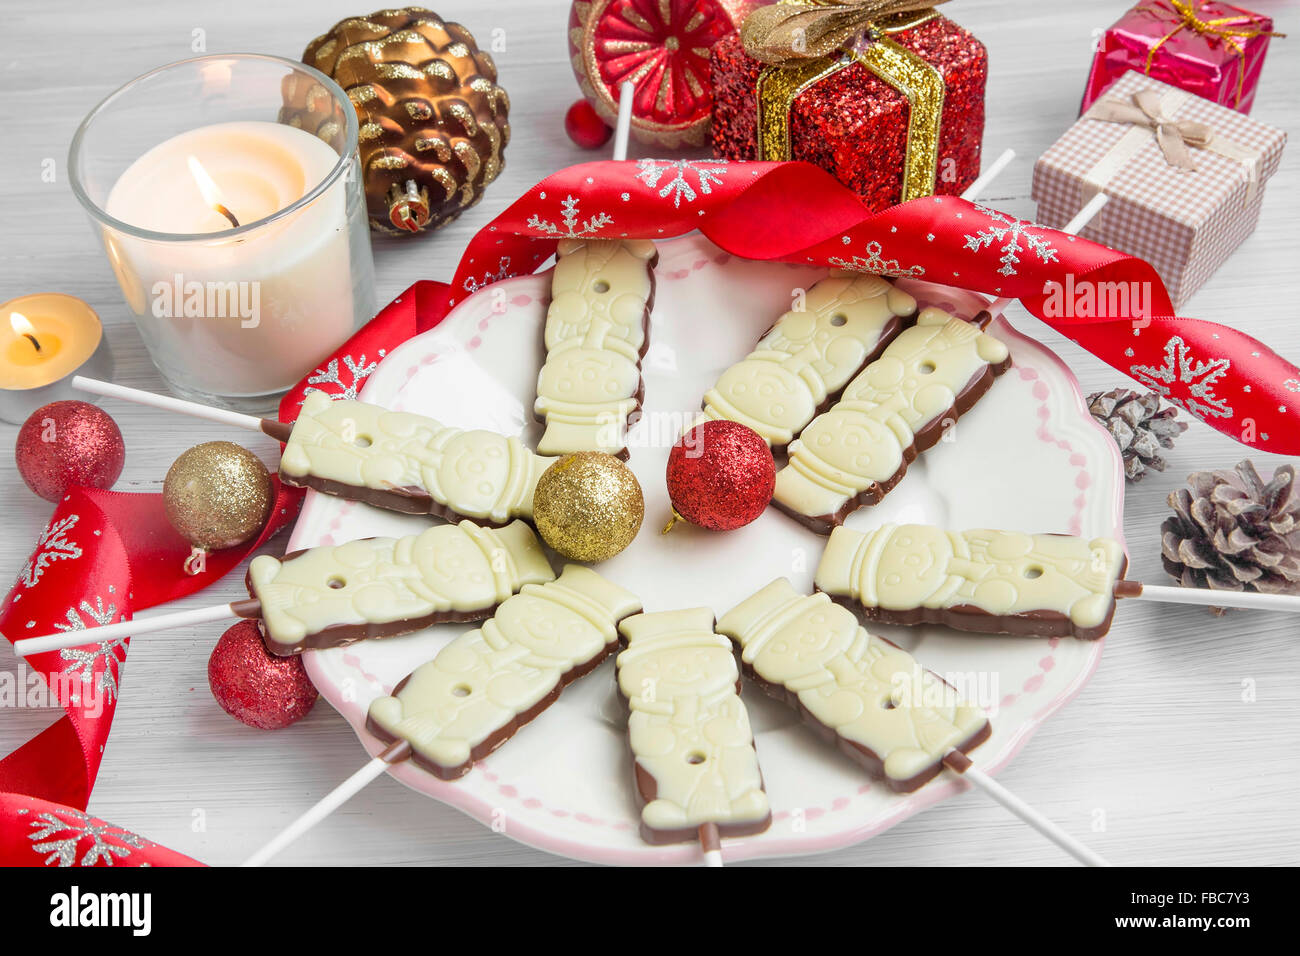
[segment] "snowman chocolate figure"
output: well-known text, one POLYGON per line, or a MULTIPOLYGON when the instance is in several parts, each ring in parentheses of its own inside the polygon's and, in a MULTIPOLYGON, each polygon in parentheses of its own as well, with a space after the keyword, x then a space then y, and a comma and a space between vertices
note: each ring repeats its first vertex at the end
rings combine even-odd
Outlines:
POLYGON ((439 525, 403 538, 369 538, 309 549, 279 558, 264 554, 253 559, 246 579, 250 594, 257 602, 266 646, 274 654, 285 656, 310 648, 336 647, 364 639, 410 633, 438 623, 481 620, 524 585, 549 582, 555 577, 535 534, 524 521, 515 521, 501 529, 481 528, 466 520, 457 525, 439 525))
POLYGON ((866 363, 871 362, 916 313, 917 304, 911 296, 879 276, 836 272, 809 289, 801 308, 783 314, 747 357, 723 372, 715 386, 704 395, 703 406, 706 418, 734 420, 753 429, 777 450, 787 445, 866 363))
POLYGON ((648 344, 649 319, 654 299, 654 271, 658 251, 648 240, 565 240, 559 243, 544 334, 547 355, 538 379, 535 415, 547 425, 537 447, 542 455, 559 455, 582 451, 601 451, 627 459, 625 432, 632 416, 640 407, 643 390, 640 363, 648 344))
POLYGON ((966 413, 1011 364, 1007 345, 982 330, 977 321, 962 321, 935 307, 922 310, 915 326, 904 331, 845 388, 839 401, 812 422, 789 447, 789 463, 777 473, 773 503, 816 532, 826 534, 860 506, 877 502, 902 479, 910 462, 941 439, 944 428, 966 413))
POLYGON ((656 844, 695 840, 700 826, 713 823, 722 837, 754 834, 767 830, 772 816, 760 773, 747 711, 739 695, 740 676, 729 640, 715 633, 711 608, 637 614, 624 620, 619 627, 627 646, 617 657, 617 683, 629 706, 628 738, 634 757, 634 777, 642 803, 641 832, 645 841, 656 844))
POLYGON ((484 430, 460 430, 420 415, 393 411, 357 401, 333 401, 322 392, 309 393, 288 437, 279 471, 284 482, 407 514, 431 514, 455 521, 466 519, 488 526, 501 526, 516 518, 531 518, 533 497, 538 479, 554 459, 535 455, 519 439, 484 430))
POLYGON ((831 535, 815 576, 816 587, 835 598, 860 604, 869 619, 898 624, 940 623, 960 630, 1098 639, 1108 630, 1115 607, 1115 589, 1128 563, 1121 544, 1113 539, 1011 532, 980 529, 955 533, 931 526, 887 524, 865 533, 840 526, 831 535))
POLYGON ((554 582, 527 586, 500 605, 494 616, 478 629, 459 635, 399 683, 391 696, 378 697, 370 704, 367 727, 387 742, 407 741, 415 762, 441 779, 456 779, 502 744, 557 699, 566 685, 592 671, 617 645, 617 623, 642 609, 638 598, 584 566, 568 565, 554 582))
POLYGON ((943 758, 952 750, 969 751, 988 737, 991 728, 983 710, 961 699, 957 692, 934 673, 922 669, 908 653, 861 627, 852 612, 831 602, 827 594, 802 595, 784 578, 775 580, 720 618, 717 629, 738 644, 746 673, 773 696, 794 707, 822 738, 835 739, 840 750, 898 792, 912 792, 941 772, 943 758))

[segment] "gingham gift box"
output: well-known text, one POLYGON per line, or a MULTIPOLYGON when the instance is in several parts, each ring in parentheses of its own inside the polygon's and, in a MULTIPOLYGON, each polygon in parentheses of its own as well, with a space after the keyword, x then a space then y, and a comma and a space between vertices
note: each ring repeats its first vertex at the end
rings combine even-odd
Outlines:
POLYGON ((1220 267, 1256 226, 1267 182, 1278 168, 1287 134, 1240 113, 1131 70, 1115 83, 1035 164, 1032 191, 1041 224, 1060 228, 1100 191, 1111 198, 1082 234, 1086 237, 1149 262, 1163 280, 1177 309, 1220 267), (1134 110, 1134 95, 1144 91, 1146 104, 1158 103, 1157 116, 1148 126, 1102 120, 1098 116, 1134 110), (1170 160, 1158 140, 1157 127, 1164 136, 1182 140, 1191 169, 1181 168, 1170 160), (1195 145, 1199 137, 1209 140, 1206 146, 1195 145))

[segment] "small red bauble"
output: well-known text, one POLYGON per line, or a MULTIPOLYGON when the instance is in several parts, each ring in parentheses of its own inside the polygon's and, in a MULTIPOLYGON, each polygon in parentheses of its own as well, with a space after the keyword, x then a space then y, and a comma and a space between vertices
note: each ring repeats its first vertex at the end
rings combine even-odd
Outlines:
POLYGON ((668 492, 676 515, 695 525, 712 530, 731 530, 750 523, 762 513, 772 497, 775 479, 775 466, 771 450, 755 431, 739 423, 726 420, 711 420, 694 427, 670 449, 667 470, 668 492))
POLYGON ((123 470, 125 455, 123 437, 114 419, 98 407, 82 401, 67 400, 47 404, 31 414, 18 433, 15 448, 16 463, 23 480, 33 492, 50 502, 58 502, 71 487, 111 488, 123 470))
POLYGON ((246 619, 234 625, 223 634, 211 654, 208 665, 208 677, 212 694, 224 711, 247 725, 262 729, 277 729, 289 726, 302 718, 312 709, 318 694, 298 656, 278 657, 267 652, 258 624, 246 619))
POLYGON ((614 131, 600 117, 588 101, 584 99, 575 102, 565 114, 565 130, 570 139, 581 148, 591 150, 598 149, 606 144, 614 131))

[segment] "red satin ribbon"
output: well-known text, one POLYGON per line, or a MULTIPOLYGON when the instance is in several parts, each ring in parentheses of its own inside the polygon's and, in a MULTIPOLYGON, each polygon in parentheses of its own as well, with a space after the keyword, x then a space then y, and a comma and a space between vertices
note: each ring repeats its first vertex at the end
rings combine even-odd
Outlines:
POLYGON ((497 280, 532 272, 553 254, 560 238, 668 238, 698 229, 719 247, 740 257, 909 274, 987 294, 1018 298, 1029 312, 1109 364, 1244 445, 1281 454, 1300 455, 1300 369, 1248 335, 1226 325, 1176 316, 1162 281, 1148 262, 956 197, 927 197, 872 214, 831 175, 807 163, 642 160, 594 162, 564 169, 539 183, 477 234, 466 249, 451 285, 418 282, 340 350, 337 356, 285 399, 281 418, 291 421, 306 390, 316 387, 338 397, 354 397, 381 356, 413 334, 433 327, 456 303, 497 280), (1087 288, 1114 308, 1109 314, 1087 315, 1080 295, 1087 288), (1119 287, 1138 294, 1115 297, 1119 287), (1136 311, 1145 297, 1149 315, 1136 311))
MULTIPOLYGON (((204 572, 190 576, 182 569, 192 547, 167 524, 160 494, 136 494, 82 488, 72 490, 60 504, 0 610, 0 631, 11 641, 60 630, 75 630, 129 619, 134 612, 184 597, 218 580, 297 515, 302 493, 281 487, 277 479, 274 510, 266 528, 253 544, 208 555, 204 572)), ((15 704, 28 702, 31 688, 42 691, 43 702, 62 704, 65 716, 0 761, 0 863, 23 862, 36 842, 48 842, 31 827, 31 815, 22 809, 35 800, 61 807, 68 820, 80 819, 95 781, 116 708, 129 640, 94 643, 33 656, 23 666, 41 674, 44 687, 14 679, 15 704), (10 857, 12 847, 25 848, 26 854, 10 857)), ((91 856, 106 865, 112 857, 91 856)))
MULTIPOLYGON (((1247 335, 1224 325, 1176 316, 1156 271, 1143 260, 952 197, 921 198, 872 215, 832 176, 806 163, 726 163, 720 160, 593 162, 560 171, 535 186, 475 236, 465 251, 452 283, 416 282, 285 397, 280 419, 292 422, 307 391, 321 390, 337 398, 354 398, 388 351, 440 322, 459 301, 497 280, 536 271, 563 238, 667 238, 699 229, 715 244, 738 257, 906 273, 996 296, 1018 297, 1029 311, 1094 354, 1240 442, 1282 454, 1300 454, 1300 369, 1247 335), (1102 317, 1050 316, 1049 282, 1078 288, 1087 283, 1141 283, 1150 291, 1150 316, 1125 311, 1102 317)), ((299 496, 280 488, 273 522, 255 545, 212 555, 205 574, 189 578, 179 568, 190 547, 166 525, 158 496, 82 490, 62 502, 29 568, 39 580, 29 587, 22 578, 0 610, 0 629, 10 638, 115 619, 196 591, 227 572, 296 514, 299 496)), ((32 662, 48 679, 70 672, 113 696, 98 716, 71 702, 65 717, 0 763, 0 789, 30 796, 0 793, 0 863, 31 861, 35 831, 30 822, 33 796, 84 808, 95 779, 116 701, 115 687, 126 652, 124 645, 42 654, 32 662)), ((186 859, 156 847, 159 863, 186 859)))

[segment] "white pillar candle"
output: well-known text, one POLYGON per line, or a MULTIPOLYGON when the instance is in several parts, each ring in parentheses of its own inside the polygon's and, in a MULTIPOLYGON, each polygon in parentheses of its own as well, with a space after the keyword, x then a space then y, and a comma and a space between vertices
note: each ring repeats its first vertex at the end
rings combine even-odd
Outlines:
POLYGON ((266 395, 288 389, 332 353, 355 330, 345 178, 341 176, 303 206, 287 209, 322 184, 341 157, 326 143, 302 129, 271 122, 243 121, 214 124, 184 132, 147 151, 121 174, 105 202, 108 215, 139 230, 167 234, 165 242, 104 228, 104 239, 113 268, 157 364, 175 376, 180 369, 187 379, 171 383, 184 390, 230 396, 266 395), (235 229, 220 208, 234 216, 241 228, 235 229))

